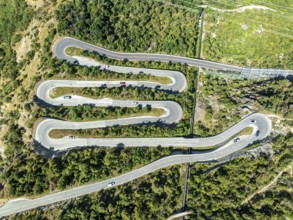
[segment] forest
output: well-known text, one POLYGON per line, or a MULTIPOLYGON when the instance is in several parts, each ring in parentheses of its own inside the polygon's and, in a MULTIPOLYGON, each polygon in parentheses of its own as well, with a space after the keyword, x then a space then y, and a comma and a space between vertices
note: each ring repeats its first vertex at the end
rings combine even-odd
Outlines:
POLYGON ((190 209, 194 211, 194 216, 197 219, 207 219, 211 218, 216 219, 273 219, 292 218, 292 193, 289 192, 292 185, 292 175, 290 180, 276 182, 279 186, 274 190, 269 189, 262 194, 254 197, 247 203, 242 202, 259 189, 271 182, 277 174, 285 169, 292 164, 293 153, 292 150, 293 138, 292 133, 285 136, 274 136, 273 147, 276 154, 271 158, 264 156, 256 159, 240 158, 233 161, 225 165, 211 169, 211 165, 205 165, 195 164, 191 171, 188 205, 190 209))
MULTIPOLYGON (((292 152, 291 147, 293 143, 293 136, 290 134, 286 136, 278 136, 274 138, 273 147, 276 152, 273 158, 262 156, 259 158, 239 158, 225 164, 202 164, 196 163, 192 165, 189 181, 190 186, 188 192, 187 210, 193 211, 189 219, 255 219, 259 220, 264 219, 271 219, 288 218, 292 217, 291 207, 292 203, 292 195, 289 191, 292 184, 292 179, 289 172, 285 171, 277 185, 254 197, 247 203, 242 203, 248 196, 265 186, 273 179, 276 174, 286 169, 292 162, 292 152)), ((92 194, 67 202, 63 202, 57 206, 51 206, 44 209, 38 209, 14 216, 13 219, 29 219, 33 218, 44 219, 94 219, 98 218, 113 219, 165 219, 176 211, 180 211, 182 198, 183 179, 182 168, 178 165, 155 172, 142 178, 112 189, 92 194)))
POLYGON ((16 32, 26 29, 30 21, 34 15, 34 12, 28 7, 24 1, 12 0, 10 1, 0 0, 0 64, 0 76, 2 87, 0 93, 0 105, 4 102, 11 100, 11 93, 21 84, 21 80, 17 79, 19 72, 23 65, 23 63, 16 63, 16 56, 15 52, 12 48, 13 45, 20 40, 21 36, 16 32))
MULTIPOLYGON (((133 170, 178 150, 173 148, 90 148, 68 151, 61 157, 46 159, 37 154, 33 140, 33 130, 36 123, 44 117, 53 117, 69 120, 90 120, 94 117, 112 117, 119 114, 124 115, 147 111, 147 109, 94 109, 89 106, 67 108, 63 107, 43 109, 34 98, 35 89, 40 82, 49 79, 122 79, 166 80, 142 76, 122 75, 104 72, 96 69, 79 67, 54 59, 51 48, 55 40, 64 35, 81 39, 113 50, 135 52, 160 52, 195 57, 197 48, 199 12, 186 10, 168 5, 158 1, 113 0, 67 1, 48 1, 37 9, 30 7, 22 0, 1 1, 0 23, 1 31, 0 61, 1 81, 0 104, 1 146, 5 151, 0 158, 0 201, 21 196, 33 197, 96 181, 103 180, 133 170), (31 39, 32 49, 22 61, 17 62, 15 46, 28 31, 31 39), (36 60, 40 62, 33 71, 25 69, 36 60), (33 20, 36 26, 31 29, 26 29, 33 20), (31 77, 27 84, 23 82, 27 77, 31 77)), ((191 168, 190 188, 188 194, 187 209, 193 211, 192 219, 213 219, 266 219, 291 218, 292 194, 286 193, 292 184, 288 171, 283 174, 275 187, 253 198, 245 205, 241 205, 242 201, 268 183, 292 161, 292 132, 284 136, 273 135, 271 142, 276 155, 272 158, 262 156, 258 158, 240 158, 225 164, 196 164, 191 168)), ((137 219, 164 219, 181 209, 182 191, 184 186, 185 164, 167 168, 121 186, 43 208, 9 217, 12 219, 137 219)), ((289 123, 288 118, 292 118, 291 107, 292 82, 285 80, 244 81, 234 80, 224 80, 220 78, 200 75, 203 86, 199 89, 203 94, 196 101, 210 103, 205 99, 217 94, 219 102, 227 108, 218 112, 210 106, 206 106, 207 113, 202 122, 202 127, 195 126, 195 134, 206 136, 218 133, 239 119, 243 115, 236 113, 236 102, 243 103, 239 100, 247 96, 257 111, 279 115, 285 119, 281 123, 289 123), (219 124, 210 128, 206 122, 214 119, 219 124), (232 91, 226 90, 231 86, 232 91), (254 92, 249 94, 248 89, 254 92)), ((84 89, 81 93, 95 97, 127 98, 136 96, 142 99, 169 100, 178 101, 184 109, 184 119, 176 126, 139 125, 101 129, 97 131, 85 131, 82 135, 111 136, 190 136, 191 118, 197 69, 178 64, 150 62, 127 62, 110 60, 104 57, 94 57, 108 64, 178 70, 186 75, 188 82, 188 90, 181 94, 169 94, 164 91, 141 90, 128 88, 114 89, 84 89)), ((234 35, 239 35, 239 27, 227 23, 231 18, 225 19, 217 26, 212 26, 217 19, 207 17, 207 31, 203 53, 207 59, 218 60, 223 56, 230 57, 233 50, 234 60, 221 59, 225 62, 244 65, 250 60, 245 60, 245 50, 224 45, 226 41, 233 42, 234 47, 248 48, 253 65, 270 66, 259 59, 259 53, 252 44, 248 45, 246 41, 234 42, 234 35), (217 38, 213 39, 211 33, 217 31, 217 38)), ((277 49, 275 44, 280 43, 280 48, 287 48, 282 60, 273 59, 272 66, 290 68, 290 62, 287 51, 290 51, 291 41, 268 36, 263 38, 264 53, 273 54, 277 49), (274 44, 271 48, 265 45, 274 44)), ((283 28, 291 27, 288 21, 283 28)), ((266 1, 267 6, 276 1, 266 1)), ((258 16, 250 12, 247 16, 258 16)), ((182 151, 186 153, 186 147, 182 151)))
POLYGON ((57 13, 57 19, 59 20, 58 31, 63 35, 67 35, 102 46, 112 50, 134 52, 161 52, 169 54, 175 54, 193 57, 196 55, 196 49, 198 30, 198 25, 199 13, 190 12, 179 8, 175 8, 153 0, 138 1, 134 0, 77 0, 79 1, 67 2, 61 5, 57 13))
POLYGON ((53 219, 81 219, 85 220, 92 219, 165 219, 175 210, 180 210, 182 199, 182 191, 184 175, 182 171, 182 167, 178 165, 151 174, 142 178, 114 188, 85 196, 70 203, 62 203, 62 208, 48 208, 41 210, 33 210, 29 213, 14 216, 13 219, 53 219))

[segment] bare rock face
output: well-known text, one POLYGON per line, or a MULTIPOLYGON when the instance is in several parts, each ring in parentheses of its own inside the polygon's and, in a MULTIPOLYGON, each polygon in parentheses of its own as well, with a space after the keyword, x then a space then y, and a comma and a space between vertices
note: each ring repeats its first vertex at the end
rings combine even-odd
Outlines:
POLYGON ((257 158, 261 156, 266 156, 272 158, 274 154, 274 149, 273 151, 272 145, 268 144, 265 144, 261 146, 254 149, 248 150, 246 153, 247 156, 251 158, 257 158))

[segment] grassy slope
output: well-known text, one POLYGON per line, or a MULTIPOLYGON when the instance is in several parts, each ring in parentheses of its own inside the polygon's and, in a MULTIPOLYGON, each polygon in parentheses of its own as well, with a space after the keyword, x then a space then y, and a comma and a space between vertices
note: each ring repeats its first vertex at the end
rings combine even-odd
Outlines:
MULTIPOLYGON (((292 11, 293 3, 293 2, 285 0, 265 0, 267 1, 261 0, 232 0, 234 1, 226 0, 205 0, 206 4, 212 6, 222 9, 233 9, 249 5, 260 5, 268 7, 274 9, 279 10, 282 12, 288 12, 292 11)), ((191 0, 189 1, 193 1, 195 0, 191 0)))
MULTIPOLYGON (((277 11, 263 10, 247 10, 243 13, 239 12, 217 12, 207 8, 205 15, 205 33, 203 47, 203 57, 210 60, 246 66, 269 68, 284 68, 293 69, 292 55, 293 47, 293 39, 292 34, 293 24, 292 20, 293 18, 292 13, 285 12, 290 6, 286 5, 287 9, 266 4, 277 11)), ((229 8, 229 5, 222 5, 222 8, 229 8)), ((253 4, 259 4, 256 0, 253 4)), ((249 5, 244 3, 241 5, 249 5)), ((212 3, 213 1, 206 1, 212 3)))

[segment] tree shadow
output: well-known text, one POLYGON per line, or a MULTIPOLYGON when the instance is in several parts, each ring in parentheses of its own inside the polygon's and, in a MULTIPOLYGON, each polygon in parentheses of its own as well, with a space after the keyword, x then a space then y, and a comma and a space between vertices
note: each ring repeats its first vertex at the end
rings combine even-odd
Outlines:
POLYGON ((32 146, 35 152, 40 156, 46 159, 49 159, 55 157, 60 157, 64 155, 65 155, 66 151, 56 151, 52 148, 49 149, 43 146, 41 143, 34 139, 33 141, 33 145, 32 146))
POLYGON ((34 95, 33 98, 33 102, 38 103, 36 104, 40 107, 48 108, 53 107, 57 107, 57 106, 50 104, 39 98, 38 96, 34 95))

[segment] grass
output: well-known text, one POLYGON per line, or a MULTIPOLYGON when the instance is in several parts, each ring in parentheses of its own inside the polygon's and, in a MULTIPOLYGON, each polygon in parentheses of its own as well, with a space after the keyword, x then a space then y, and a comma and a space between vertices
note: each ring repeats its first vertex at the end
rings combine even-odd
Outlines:
POLYGON ((79 48, 73 47, 68 47, 67 49, 66 47, 65 53, 71 56, 82 56, 83 53, 81 52, 85 51, 79 48))
POLYGON ((293 42, 292 31, 293 25, 291 15, 283 15, 280 11, 248 10, 244 13, 234 12, 218 12, 208 9, 205 12, 205 20, 203 49, 202 53, 204 58, 208 60, 213 60, 218 62, 234 64, 234 65, 267 68, 293 69, 291 50, 293 50, 293 42))
POLYGON ((248 127, 245 128, 238 133, 233 136, 227 140, 227 142, 233 140, 238 137, 246 135, 251 135, 253 131, 253 127, 248 126, 248 127))
POLYGON ((247 127, 237 134, 236 136, 238 136, 251 135, 253 132, 253 127, 249 126, 250 127, 247 127))
POLYGON ((257 0, 244 0, 246 1, 240 0, 235 0, 231 1, 227 0, 217 0, 219 1, 211 0, 206 0, 206 4, 211 6, 223 9, 234 9, 245 6, 250 5, 258 5, 265 6, 272 9, 277 10, 281 12, 291 12, 291 8, 293 7, 293 2, 284 0, 273 0, 261 1, 261 2, 257 0))
POLYGON ((218 147, 217 145, 212 145, 214 146, 200 147, 192 147, 192 150, 196 151, 200 151, 198 150, 203 151, 207 151, 212 150, 218 147))

